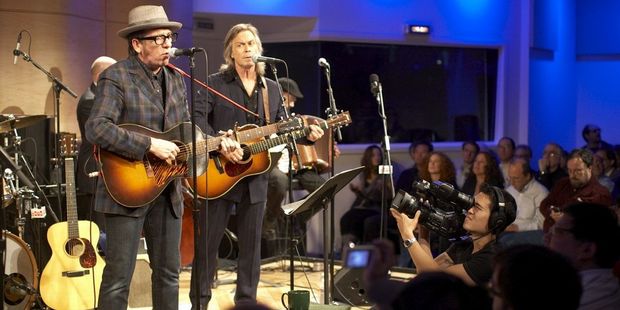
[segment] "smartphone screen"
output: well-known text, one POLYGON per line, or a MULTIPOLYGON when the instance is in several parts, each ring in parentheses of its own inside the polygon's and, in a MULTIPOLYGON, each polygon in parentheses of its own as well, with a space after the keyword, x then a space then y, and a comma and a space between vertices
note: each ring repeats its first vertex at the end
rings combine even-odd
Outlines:
POLYGON ((370 261, 371 249, 366 248, 362 249, 356 248, 348 249, 345 261, 345 268, 363 268, 367 267, 370 261))

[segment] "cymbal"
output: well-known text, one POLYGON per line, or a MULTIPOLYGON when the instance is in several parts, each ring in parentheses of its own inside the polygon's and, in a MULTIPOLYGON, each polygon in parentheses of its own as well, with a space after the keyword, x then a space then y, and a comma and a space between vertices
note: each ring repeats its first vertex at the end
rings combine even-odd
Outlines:
POLYGON ((16 118, 7 120, 0 122, 0 133, 8 132, 13 129, 18 129, 30 126, 39 121, 49 118, 49 116, 45 115, 31 115, 27 116, 16 116, 16 118))

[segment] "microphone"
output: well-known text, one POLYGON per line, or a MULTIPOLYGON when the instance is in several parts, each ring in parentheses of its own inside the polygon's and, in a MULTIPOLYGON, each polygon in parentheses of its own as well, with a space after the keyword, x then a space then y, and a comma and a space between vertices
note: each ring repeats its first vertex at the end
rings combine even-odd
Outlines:
POLYGON ((171 57, 175 58, 181 56, 192 56, 196 53, 198 52, 202 52, 205 50, 202 48, 198 48, 194 47, 188 48, 187 49, 171 47, 168 53, 171 57))
POLYGON ((20 47, 22 35, 21 31, 18 35, 17 40, 16 47, 14 51, 13 50, 14 58, 13 64, 15 65, 17 62, 17 61, 19 54, 20 47))
POLYGON ((370 84, 370 90, 372 94, 376 96, 379 90, 380 86, 380 84, 378 75, 373 73, 369 76, 370 84))
POLYGON ((324 68, 328 70, 330 70, 330 65, 325 58, 319 58, 318 63, 319 66, 324 68))
POLYGON ((252 57, 254 63, 262 62, 271 64, 280 63, 285 63, 285 61, 281 59, 263 56, 256 54, 252 55, 252 57))

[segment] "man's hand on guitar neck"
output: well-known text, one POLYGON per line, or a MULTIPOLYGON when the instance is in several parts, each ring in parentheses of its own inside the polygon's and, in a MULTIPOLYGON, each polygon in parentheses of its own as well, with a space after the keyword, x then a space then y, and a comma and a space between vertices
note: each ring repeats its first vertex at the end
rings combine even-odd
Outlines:
POLYGON ((240 145, 236 140, 230 139, 233 135, 233 131, 229 130, 226 132, 220 132, 225 134, 222 136, 219 151, 222 155, 224 155, 226 159, 233 163, 237 163, 243 159, 243 150, 240 145))
POLYGON ((323 136, 324 132, 317 124, 320 123, 316 120, 314 120, 314 124, 309 125, 310 132, 309 133, 307 136, 307 139, 312 142, 314 142, 321 138, 323 136))
POLYGON ((180 151, 179 147, 174 143, 169 141, 151 137, 151 145, 149 149, 149 152, 171 165, 180 151))

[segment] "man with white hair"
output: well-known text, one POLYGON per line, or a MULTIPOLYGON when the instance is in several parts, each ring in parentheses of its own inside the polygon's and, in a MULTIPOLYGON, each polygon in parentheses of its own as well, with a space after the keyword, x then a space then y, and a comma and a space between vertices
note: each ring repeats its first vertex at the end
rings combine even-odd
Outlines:
MULTIPOLYGON (((96 177, 89 177, 89 174, 97 171, 96 163, 93 157, 93 145, 85 138, 85 124, 90 115, 95 98, 95 94, 97 83, 99 76, 103 71, 116 62, 116 60, 107 56, 99 56, 92 64, 90 69, 92 82, 87 90, 83 93, 78 102, 76 110, 78 124, 79 126, 81 141, 77 157, 76 178, 77 191, 83 195, 77 195, 78 203, 78 218, 92 220, 98 225, 102 233, 105 231, 104 226, 103 214, 94 211, 92 217, 90 212, 92 199, 95 191, 95 185, 96 177)), ((102 243, 104 238, 99 238, 102 243)))

